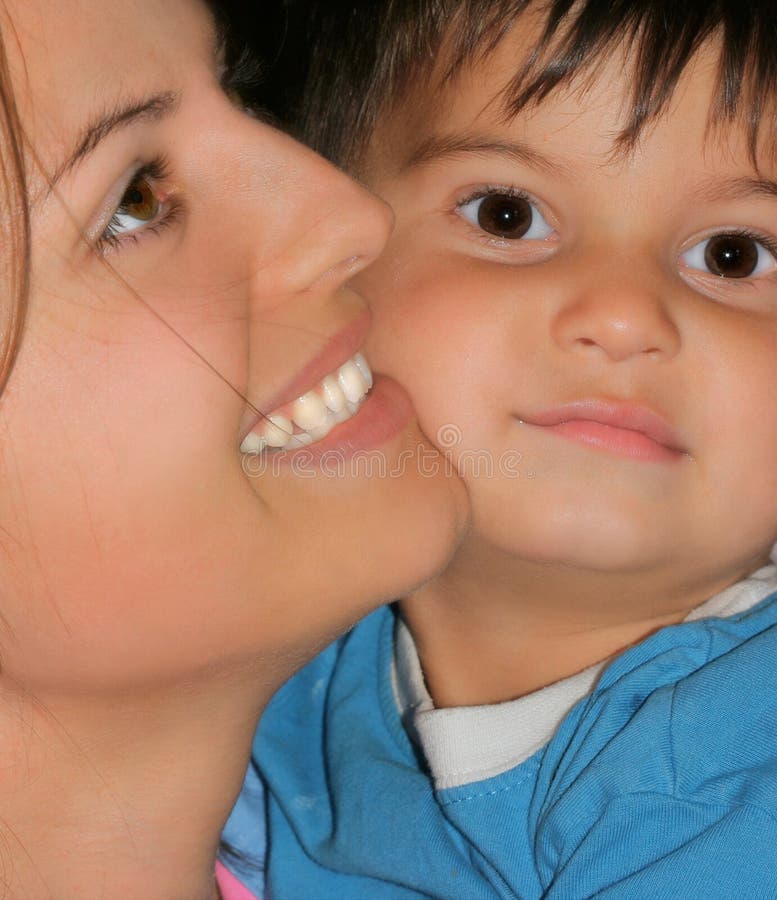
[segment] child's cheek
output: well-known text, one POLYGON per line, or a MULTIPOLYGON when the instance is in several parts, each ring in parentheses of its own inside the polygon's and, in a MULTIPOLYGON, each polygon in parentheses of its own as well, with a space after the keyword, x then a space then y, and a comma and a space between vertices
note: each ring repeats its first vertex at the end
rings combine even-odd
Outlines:
POLYGON ((357 286, 363 291, 374 314, 371 361, 378 369, 383 368, 400 379, 405 377, 410 387, 422 377, 427 377, 434 372, 442 374, 464 353, 468 343, 468 307, 460 302, 461 283, 457 284, 440 260, 428 259, 426 265, 419 265, 417 260, 408 261, 396 253, 382 260, 365 275, 365 283, 357 286))
POLYGON ((463 446, 475 435, 484 438, 483 412, 493 402, 494 383, 499 383, 503 357, 504 327, 499 328, 499 316, 490 316, 484 306, 483 287, 474 267, 438 253, 414 254, 406 247, 407 252, 393 252, 376 264, 359 285, 374 310, 374 326, 368 350, 373 367, 393 376, 408 389, 415 405, 420 424, 431 440, 439 445, 438 434, 449 426, 455 426, 463 446), (490 347, 490 353, 482 353, 482 347, 490 347))

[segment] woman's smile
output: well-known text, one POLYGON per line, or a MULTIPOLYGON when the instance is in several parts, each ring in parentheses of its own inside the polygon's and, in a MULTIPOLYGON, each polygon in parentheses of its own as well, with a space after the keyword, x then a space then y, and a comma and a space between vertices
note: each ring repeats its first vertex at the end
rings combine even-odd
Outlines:
POLYGON ((276 409, 261 418, 241 443, 241 453, 259 453, 266 449, 294 449, 309 445, 326 437, 336 425, 351 419, 357 412, 373 384, 373 375, 366 361, 360 352, 328 374, 313 388, 290 403, 276 409))

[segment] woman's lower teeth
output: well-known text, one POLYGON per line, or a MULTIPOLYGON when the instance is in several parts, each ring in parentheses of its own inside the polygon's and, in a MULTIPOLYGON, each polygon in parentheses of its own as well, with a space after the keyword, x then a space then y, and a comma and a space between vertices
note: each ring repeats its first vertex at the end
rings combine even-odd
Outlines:
POLYGON ((324 438, 336 425, 352 417, 358 410, 372 385, 372 374, 368 365, 360 353, 328 375, 313 389, 281 411, 274 412, 256 426, 241 444, 241 453, 260 453, 266 449, 277 450, 283 449, 292 450, 309 445, 324 438))

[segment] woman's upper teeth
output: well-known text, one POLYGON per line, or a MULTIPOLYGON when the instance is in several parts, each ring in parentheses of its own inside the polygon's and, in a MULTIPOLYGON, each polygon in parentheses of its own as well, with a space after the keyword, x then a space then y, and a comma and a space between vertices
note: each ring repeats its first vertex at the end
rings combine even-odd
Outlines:
POLYGON ((358 409, 373 383, 372 373, 364 357, 358 352, 354 357, 323 378, 319 384, 295 401, 271 413, 259 422, 243 441, 240 448, 242 453, 261 453, 265 448, 283 449, 296 449, 322 439, 335 425, 352 417, 358 409))

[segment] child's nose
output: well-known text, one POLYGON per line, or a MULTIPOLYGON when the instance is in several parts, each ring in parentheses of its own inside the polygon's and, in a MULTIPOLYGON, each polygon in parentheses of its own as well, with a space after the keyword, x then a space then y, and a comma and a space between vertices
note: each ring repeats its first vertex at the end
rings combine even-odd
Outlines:
POLYGON ((658 360, 672 358, 679 350, 681 343, 680 331, 665 300, 670 287, 658 279, 651 279, 639 268, 624 261, 622 265, 605 267, 591 260, 587 273, 578 270, 578 276, 570 279, 571 288, 565 301, 557 311, 552 328, 553 337, 557 344, 568 351, 591 356, 601 356, 614 362, 638 358, 658 360))

